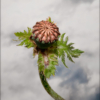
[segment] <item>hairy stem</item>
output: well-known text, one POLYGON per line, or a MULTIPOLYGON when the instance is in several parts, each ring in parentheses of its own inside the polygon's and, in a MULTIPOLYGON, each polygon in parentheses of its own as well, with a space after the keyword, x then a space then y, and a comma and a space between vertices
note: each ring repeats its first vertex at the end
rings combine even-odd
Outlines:
POLYGON ((39 74, 42 84, 43 85, 45 89, 49 94, 50 95, 56 100, 65 100, 55 92, 50 86, 47 81, 45 76, 44 75, 42 71, 40 71, 39 74))

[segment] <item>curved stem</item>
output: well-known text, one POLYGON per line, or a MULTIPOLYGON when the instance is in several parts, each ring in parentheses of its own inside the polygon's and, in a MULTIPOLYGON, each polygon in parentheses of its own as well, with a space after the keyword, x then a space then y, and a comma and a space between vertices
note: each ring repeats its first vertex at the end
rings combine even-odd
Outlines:
POLYGON ((65 100, 55 92, 50 86, 47 81, 45 76, 44 75, 42 71, 40 71, 39 74, 42 84, 43 85, 45 89, 49 94, 50 95, 56 100, 65 100))

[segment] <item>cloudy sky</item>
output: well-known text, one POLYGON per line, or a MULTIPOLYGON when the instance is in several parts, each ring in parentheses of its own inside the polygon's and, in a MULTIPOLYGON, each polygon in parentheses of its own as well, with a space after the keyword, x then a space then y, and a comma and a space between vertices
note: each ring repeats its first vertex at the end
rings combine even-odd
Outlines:
POLYGON ((48 81, 51 87, 60 95, 67 100, 99 100, 100 98, 99 93, 100 95, 99 87, 100 89, 99 82, 99 0, 1 0, 1 100, 54 100, 45 90, 42 85, 38 74, 37 60, 37 56, 33 59, 32 55, 33 51, 33 48, 29 49, 28 49, 24 47, 15 46, 19 43, 11 40, 17 38, 14 36, 14 32, 18 32, 20 31, 27 30, 27 27, 33 28, 31 27, 38 21, 45 20, 50 16, 55 23, 56 23, 59 28, 61 34, 64 33, 69 37, 69 42, 75 42, 74 46, 79 49, 80 49, 86 52, 79 57, 80 58, 74 59, 75 63, 71 63, 66 56, 66 63, 69 68, 65 68, 59 58, 59 66, 55 66, 57 67, 57 69, 55 77, 51 77, 48 81))

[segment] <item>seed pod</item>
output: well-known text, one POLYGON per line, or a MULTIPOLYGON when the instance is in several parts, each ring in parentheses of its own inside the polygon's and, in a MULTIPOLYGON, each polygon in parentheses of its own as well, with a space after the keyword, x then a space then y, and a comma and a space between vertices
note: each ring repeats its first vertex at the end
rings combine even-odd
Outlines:
POLYGON ((47 21, 41 20, 43 21, 37 22, 36 23, 33 27, 33 29, 32 33, 33 33, 31 38, 34 40, 39 48, 44 49, 50 46, 56 41, 58 40, 58 36, 60 35, 59 29, 54 23, 47 21))

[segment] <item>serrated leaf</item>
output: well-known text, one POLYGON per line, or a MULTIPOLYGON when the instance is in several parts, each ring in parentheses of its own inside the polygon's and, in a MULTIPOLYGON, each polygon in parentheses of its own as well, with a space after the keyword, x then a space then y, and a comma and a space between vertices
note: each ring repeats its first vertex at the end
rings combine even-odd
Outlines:
POLYGON ((28 34, 31 34, 31 28, 27 27, 28 29, 28 34))
POLYGON ((64 44, 67 44, 68 40, 68 35, 65 39, 64 44))
POLYGON ((56 54, 52 53, 49 53, 48 56, 49 64, 47 68, 46 70, 45 68, 45 72, 44 72, 46 77, 48 78, 52 75, 55 75, 55 69, 56 71, 55 65, 58 65, 58 60, 56 54), (48 71, 49 74, 47 74, 48 71))
POLYGON ((24 44, 26 40, 24 40, 19 44, 16 46, 20 46, 24 45, 24 44))
POLYGON ((58 61, 52 61, 53 66, 54 65, 58 65, 58 61))
POLYGON ((85 52, 78 49, 74 49, 76 50, 73 50, 73 52, 78 53, 83 53, 85 52))
POLYGON ((70 51, 71 56, 75 58, 77 58, 81 55, 80 54, 70 51))
POLYGON ((60 58, 64 50, 62 49, 58 49, 58 52, 59 56, 58 54, 59 58, 60 58))
MULTIPOLYGON (((72 62, 74 62, 72 58, 72 57, 77 58, 79 57, 81 53, 82 53, 84 52, 78 49, 74 49, 74 47, 72 45, 75 43, 69 43, 68 45, 68 35, 65 39, 65 41, 63 40, 65 33, 64 33, 60 36, 60 40, 58 41, 57 42, 57 49, 59 58, 61 58, 63 63, 64 63, 64 56, 61 56, 65 54, 63 53, 64 51, 67 55, 67 58, 72 62)), ((66 65, 65 64, 65 66, 66 66, 66 65)))
POLYGON ((63 42, 63 39, 65 34, 64 32, 61 36, 60 41, 63 42))
POLYGON ((64 50, 61 57, 61 59, 62 61, 66 68, 67 67, 68 68, 65 62, 65 57, 64 50))
POLYGON ((23 33, 28 34, 26 30, 23 31, 25 32, 23 33))
POLYGON ((85 52, 78 49, 74 49, 76 50, 71 50, 70 52, 72 56, 76 58, 80 56, 81 53, 83 53, 85 52))
POLYGON ((27 27, 28 28, 28 32, 24 30, 24 32, 19 32, 13 33, 19 38, 17 39, 22 42, 19 44, 17 45, 20 46, 25 45, 25 47, 29 48, 34 47, 33 43, 29 40, 30 35, 31 37, 32 31, 31 33, 31 28, 27 27))
POLYGON ((67 58, 72 62, 74 62, 72 58, 68 52, 69 51, 65 51, 67 54, 67 58))
POLYGON ((45 73, 46 78, 50 78, 51 74, 49 71, 45 73))
POLYGON ((69 43, 68 45, 69 47, 75 43, 69 43))
POLYGON ((34 46, 33 45, 32 43, 29 43, 29 45, 24 46, 28 48, 28 49, 34 46))
POLYGON ((51 70, 51 74, 54 75, 55 75, 55 70, 51 70))
POLYGON ((75 48, 72 46, 69 47, 70 51, 71 50, 75 48))

